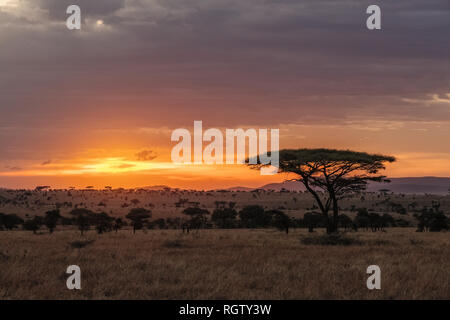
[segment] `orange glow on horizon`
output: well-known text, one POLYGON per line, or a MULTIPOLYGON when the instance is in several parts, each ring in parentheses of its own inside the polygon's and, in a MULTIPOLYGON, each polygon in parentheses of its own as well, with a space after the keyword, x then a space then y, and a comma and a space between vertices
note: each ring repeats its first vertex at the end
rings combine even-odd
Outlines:
MULTIPOLYGON (((39 164, 30 164, 19 170, 4 171, 0 173, 1 180, 0 187, 19 188, 33 188, 37 185, 50 185, 54 188, 67 188, 72 185, 79 189, 90 185, 100 189, 107 185, 115 187, 133 188, 155 185, 165 185, 171 187, 197 190, 223 188, 239 186, 250 187, 258 187, 268 183, 279 182, 296 177, 295 175, 283 173, 270 176, 263 176, 256 170, 252 170, 243 165, 195 164, 187 164, 179 165, 166 160, 139 161, 123 157, 105 157, 55 161, 47 165, 39 164)), ((445 159, 445 155, 401 154, 397 156, 397 162, 387 165, 387 169, 381 173, 389 177, 422 176, 446 176, 450 163, 450 159, 445 159)))

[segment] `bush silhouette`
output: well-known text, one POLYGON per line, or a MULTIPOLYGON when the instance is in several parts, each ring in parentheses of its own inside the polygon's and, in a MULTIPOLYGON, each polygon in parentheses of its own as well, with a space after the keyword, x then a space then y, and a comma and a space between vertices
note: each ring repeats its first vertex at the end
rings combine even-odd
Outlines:
POLYGON ((324 218, 320 213, 314 212, 306 212, 303 218, 303 224, 308 228, 309 232, 314 232, 314 228, 324 225, 324 218))
POLYGON ((38 229, 39 230, 42 225, 43 225, 44 219, 40 216, 36 216, 32 219, 27 220, 23 223, 23 227, 25 230, 32 231, 35 235, 38 229))
POLYGON ((270 226, 272 217, 270 213, 265 212, 263 207, 259 205, 250 205, 244 207, 239 213, 239 215, 241 222, 244 227, 251 228, 267 227, 270 226))
POLYGON ((236 222, 237 212, 234 208, 234 205, 228 205, 228 207, 224 204, 219 206, 217 201, 216 200, 216 205, 217 207, 213 212, 211 219, 217 226, 219 228, 233 228, 236 226, 236 222))
POLYGON ((73 209, 70 213, 74 218, 74 222, 78 227, 82 236, 85 231, 89 230, 91 220, 91 216, 93 213, 92 211, 84 208, 76 208, 78 209, 73 209))
POLYGON ((209 211, 205 209, 200 208, 196 206, 197 207, 189 207, 183 210, 182 213, 190 217, 190 219, 184 224, 183 231, 183 233, 185 229, 187 229, 188 234, 190 229, 197 229, 204 228, 206 225, 207 220, 206 215, 208 215, 209 211))
POLYGON ((44 223, 49 230, 49 232, 51 235, 56 227, 58 221, 61 217, 60 212, 57 208, 56 210, 47 211, 45 214, 44 221, 44 223))
POLYGON ((0 226, 2 229, 5 228, 7 230, 17 229, 20 224, 21 226, 24 222, 24 220, 17 215, 15 214, 1 214, 0 212, 0 222, 1 222, 0 226))
POLYGON ((103 234, 102 233, 111 231, 113 227, 112 222, 115 218, 110 217, 107 213, 103 212, 99 213, 92 213, 90 216, 90 220, 91 222, 95 227, 98 233, 99 234, 103 234))
POLYGON ((143 208, 134 208, 130 210, 130 211, 126 216, 127 219, 131 220, 131 221, 133 228, 133 233, 135 233, 137 229, 138 230, 143 228, 144 224, 147 223, 147 219, 151 217, 151 211, 143 208))
POLYGON ((278 229, 282 231, 285 231, 287 235, 289 233, 289 229, 292 225, 292 221, 291 221, 290 217, 283 212, 279 210, 272 210, 265 213, 272 216, 272 225, 278 229))

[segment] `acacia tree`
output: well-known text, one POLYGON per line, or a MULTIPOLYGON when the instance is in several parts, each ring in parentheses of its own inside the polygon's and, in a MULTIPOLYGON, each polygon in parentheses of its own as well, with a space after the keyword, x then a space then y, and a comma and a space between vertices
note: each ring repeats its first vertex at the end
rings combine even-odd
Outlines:
POLYGON ((24 223, 24 220, 17 215, 15 214, 1 214, 0 212, 0 224, 1 222, 0 229, 4 228, 3 227, 7 230, 11 230, 17 228, 19 227, 17 226, 24 223))
POLYGON ((239 213, 240 220, 243 227, 250 228, 263 228, 268 227, 271 223, 272 216, 269 212, 265 211, 263 207, 259 205, 248 205, 243 208, 239 213))
POLYGON ((46 226, 49 230, 49 232, 51 235, 56 227, 58 221, 61 217, 59 209, 54 209, 56 210, 47 211, 45 214, 44 221, 43 221, 46 226))
POLYGON ((77 209, 73 209, 70 213, 74 217, 74 221, 80 231, 81 235, 83 235, 84 231, 85 231, 89 230, 90 226, 91 218, 93 213, 91 210, 83 208, 75 208, 77 209))
POLYGON ((113 227, 112 222, 113 220, 114 222, 114 218, 110 217, 107 213, 103 212, 99 213, 95 213, 91 214, 91 219, 93 226, 94 224, 96 229, 98 233, 99 234, 103 234, 102 233, 111 231, 113 227))
POLYGON ((41 225, 42 225, 44 220, 42 217, 38 216, 34 216, 34 218, 32 219, 26 220, 23 224, 23 228, 26 230, 33 231, 34 234, 36 234, 37 230, 39 230, 41 225))
POLYGON ((146 223, 148 218, 151 218, 151 211, 143 208, 134 208, 130 210, 130 211, 126 216, 127 219, 131 220, 133 227, 133 234, 135 233, 137 229, 142 229, 143 225, 146 223))
POLYGON ((314 228, 316 228, 322 225, 323 223, 323 215, 319 214, 321 213, 313 212, 308 212, 304 214, 303 221, 303 225, 308 228, 309 233, 310 232, 314 232, 314 228))
POLYGON ((222 202, 216 201, 216 209, 212 212, 211 220, 216 224, 218 228, 223 228, 223 229, 235 227, 236 221, 237 212, 235 209, 235 202, 229 202, 227 207, 226 202, 222 202))
POLYGON ((272 216, 272 224, 278 229, 284 231, 285 231, 287 235, 289 232, 289 227, 293 226, 292 225, 292 222, 290 217, 283 212, 279 210, 271 210, 271 211, 266 212, 272 216))
POLYGON ((207 222, 207 217, 205 217, 209 214, 208 210, 197 207, 188 207, 182 211, 182 213, 190 217, 190 219, 185 226, 187 227, 187 231, 189 234, 189 229, 194 228, 192 229, 197 229, 204 228, 207 222))
POLYGON ((113 227, 116 233, 125 225, 124 221, 120 218, 116 218, 114 222, 113 227))
MULTIPOLYGON (((288 149, 279 151, 279 172, 286 173, 294 173, 297 177, 293 181, 300 181, 305 187, 308 192, 312 194, 325 220, 327 228, 327 233, 332 233, 338 230, 339 205, 339 200, 345 197, 365 190, 367 185, 368 181, 387 182, 386 177, 378 174, 381 170, 385 169, 385 163, 395 161, 395 157, 376 154, 371 154, 346 150, 322 149, 288 149)), ((258 160, 257 164, 248 164, 251 168, 259 169, 263 166, 268 166, 268 164, 262 164, 258 160)))

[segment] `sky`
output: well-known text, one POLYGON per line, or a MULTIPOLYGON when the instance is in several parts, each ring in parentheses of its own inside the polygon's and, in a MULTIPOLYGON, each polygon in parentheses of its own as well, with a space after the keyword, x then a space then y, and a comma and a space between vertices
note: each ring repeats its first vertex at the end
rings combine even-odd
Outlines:
POLYGON ((286 175, 264 176, 241 165, 177 165, 171 162, 170 152, 175 143, 170 140, 172 130, 179 128, 192 129, 194 120, 202 120, 204 128, 278 128, 280 132, 280 148, 336 148, 396 155, 397 162, 388 166, 385 174, 391 177, 450 176, 450 5, 448 0, 401 0, 393 1, 333 0, 0 0, 0 187, 33 188, 38 185, 49 185, 60 188, 93 186, 134 187, 158 185, 197 189, 221 188, 240 185, 253 187, 286 179, 286 175), (382 30, 366 29, 366 7, 376 3, 381 7, 382 30), (66 8, 72 4, 81 6, 82 30, 68 30, 66 8))

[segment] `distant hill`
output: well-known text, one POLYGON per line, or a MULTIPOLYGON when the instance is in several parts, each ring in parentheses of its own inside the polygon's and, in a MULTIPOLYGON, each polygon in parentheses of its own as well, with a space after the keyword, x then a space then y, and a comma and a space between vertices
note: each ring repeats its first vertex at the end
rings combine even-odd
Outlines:
POLYGON ((142 187, 139 189, 152 190, 160 190, 171 189, 170 187, 163 185, 156 185, 154 186, 148 186, 142 187))
POLYGON ((254 190, 255 188, 246 187, 238 186, 237 187, 233 187, 225 189, 225 190, 230 191, 246 191, 248 192, 254 190))
POLYGON ((390 178, 391 182, 382 184, 378 183, 371 183, 368 188, 368 191, 377 191, 381 189, 388 189, 392 192, 398 193, 413 194, 427 193, 432 194, 450 194, 450 178, 432 177, 407 177, 405 178, 390 178))
POLYGON ((287 182, 277 183, 273 183, 262 186, 259 189, 269 190, 280 191, 284 189, 291 191, 304 191, 306 190, 302 183, 295 181, 285 181, 287 182))
MULTIPOLYGON (((408 177, 404 178, 390 178, 391 182, 389 183, 382 183, 370 182, 367 191, 372 192, 376 192, 382 189, 386 189, 390 191, 388 192, 411 194, 421 194, 425 193, 434 194, 439 194, 443 195, 450 194, 450 178, 432 177, 408 177)), ((281 183, 273 183, 265 185, 257 189, 259 189, 279 191, 283 189, 294 191, 304 191, 305 189, 303 185, 299 182, 293 181, 288 181, 281 183)), ((248 191, 254 190, 255 188, 236 187, 237 190, 248 191)), ((232 190, 236 188, 230 188, 227 190, 232 190)))

